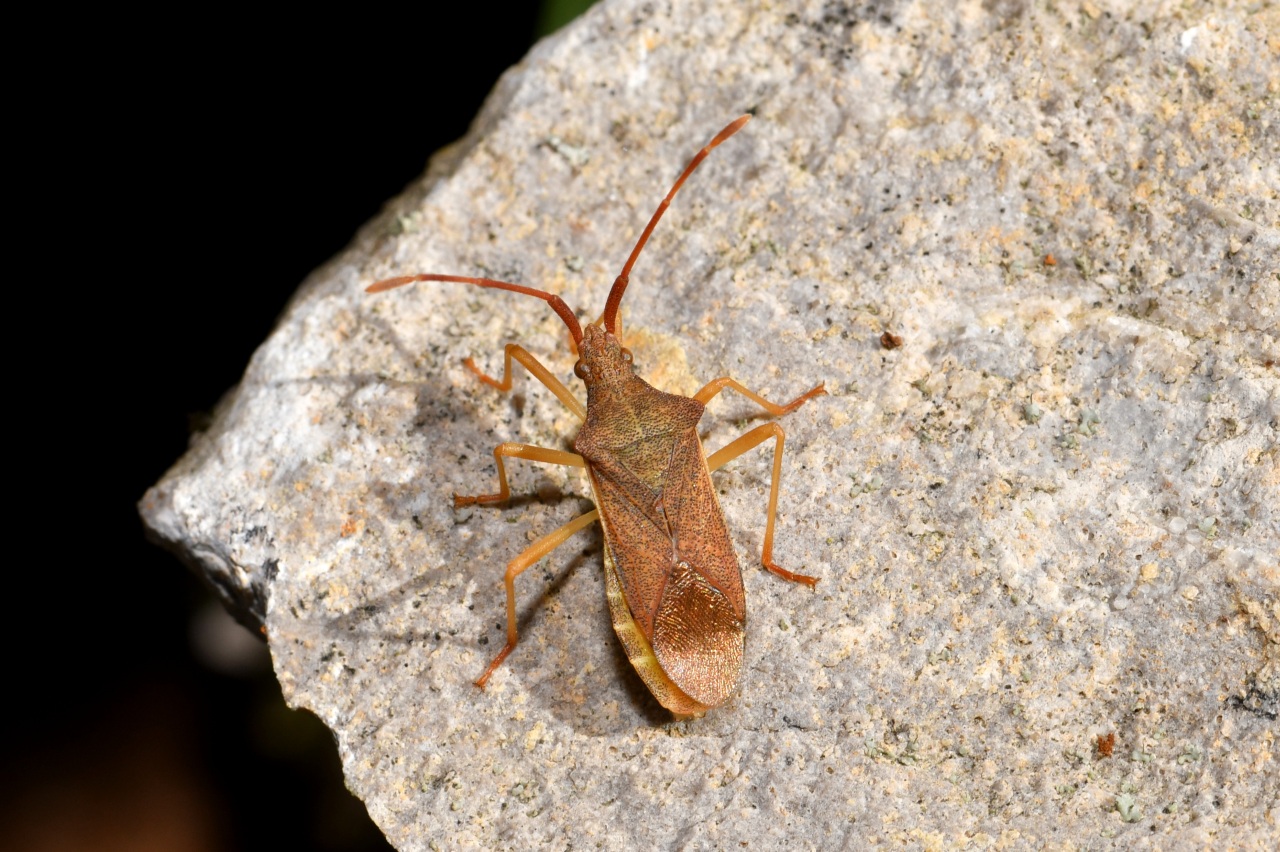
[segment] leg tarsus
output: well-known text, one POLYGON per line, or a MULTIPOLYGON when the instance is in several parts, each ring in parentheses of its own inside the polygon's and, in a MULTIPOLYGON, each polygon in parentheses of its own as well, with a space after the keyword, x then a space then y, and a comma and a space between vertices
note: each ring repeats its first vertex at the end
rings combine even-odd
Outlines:
POLYGON ((795 399, 783 406, 783 414, 792 412, 811 399, 828 393, 825 389, 825 380, 795 399))
POLYGON ((474 685, 483 691, 490 677, 511 652, 515 647, 515 642, 509 640, 500 652, 490 663, 483 674, 479 678, 474 681, 474 685))
POLYGON ((511 378, 509 374, 504 374, 504 380, 499 380, 494 378, 483 372, 476 364, 473 358, 469 356, 463 359, 463 365, 477 377, 482 382, 502 392, 510 391, 512 384, 511 378))
POLYGON ((815 588, 819 578, 787 571, 771 561, 763 563, 765 568, 777 576, 789 581, 805 585, 813 590, 815 588))

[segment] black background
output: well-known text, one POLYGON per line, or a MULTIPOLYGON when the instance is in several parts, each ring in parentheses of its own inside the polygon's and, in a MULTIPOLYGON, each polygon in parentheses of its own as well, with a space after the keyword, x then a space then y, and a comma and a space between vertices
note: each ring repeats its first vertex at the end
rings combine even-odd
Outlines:
POLYGON ((23 84, 24 129, 42 188, 31 206, 31 239, 8 242, 34 269, 17 289, 39 306, 10 319, 74 310, 72 328, 29 328, 13 387, 38 390, 15 412, 23 442, 10 448, 45 473, 14 494, 26 511, 11 516, 11 556, 4 630, 7 734, 0 748, 0 847, 31 849, 377 849, 385 844, 360 804, 343 789, 335 745, 317 719, 285 708, 269 669, 250 676, 221 674, 198 662, 189 637, 191 618, 210 601, 209 592, 175 558, 145 541, 134 504, 184 451, 190 431, 235 382, 304 276, 344 247, 358 228, 422 171, 431 152, 462 136, 500 74, 524 55, 535 37, 537 4, 512 1, 451 9, 447 23, 425 9, 412 16, 373 12, 267 30, 261 21, 212 19, 188 27, 162 21, 83 21, 88 39, 44 55, 75 69, 64 83, 23 84), (20 518, 50 519, 27 527, 20 518))

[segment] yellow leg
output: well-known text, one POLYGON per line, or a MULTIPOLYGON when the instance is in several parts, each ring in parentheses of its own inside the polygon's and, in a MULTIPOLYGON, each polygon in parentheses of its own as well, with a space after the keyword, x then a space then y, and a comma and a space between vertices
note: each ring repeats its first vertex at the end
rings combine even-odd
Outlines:
POLYGON ((784 405, 779 405, 770 402, 733 379, 728 377, 721 377, 711 381, 694 395, 695 399, 705 404, 727 387, 734 390, 755 402, 772 415, 780 416, 793 411, 811 398, 826 394, 824 382, 784 405))
POLYGON ((470 357, 464 359, 464 365, 483 382, 503 392, 509 392, 512 387, 512 360, 516 360, 547 387, 581 420, 585 420, 586 414, 585 408, 566 386, 560 381, 528 351, 516 344, 508 344, 505 348, 504 370, 502 381, 495 379, 482 372, 470 357))
MULTIPOLYGON (((816 586, 817 578, 790 572, 774 563, 772 556, 774 529, 781 473, 784 442, 784 432, 777 423, 767 423, 755 428, 706 458, 709 470, 716 470, 735 458, 773 437, 775 441, 772 473, 767 513, 767 519, 762 554, 762 563, 769 571, 787 580, 804 584, 812 588, 816 586)), ((802 403, 810 395, 822 390, 820 386, 789 405, 794 406, 802 403)))
POLYGON ((470 496, 454 495, 455 508, 476 504, 488 504, 501 502, 508 499, 510 492, 503 457, 510 457, 551 464, 578 467, 585 467, 586 463, 579 454, 510 442, 498 445, 493 452, 498 472, 499 488, 498 493, 470 496))
POLYGON ((518 639, 514 579, 573 535, 598 519, 598 510, 592 510, 539 539, 509 563, 504 576, 507 608, 507 640, 505 645, 479 678, 475 682, 476 686, 483 689, 491 675, 516 646, 518 639))

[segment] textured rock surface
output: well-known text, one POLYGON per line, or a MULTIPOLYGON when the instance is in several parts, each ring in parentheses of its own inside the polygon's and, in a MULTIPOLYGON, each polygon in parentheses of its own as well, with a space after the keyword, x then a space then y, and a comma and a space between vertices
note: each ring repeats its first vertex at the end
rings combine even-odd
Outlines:
MULTIPOLYGON (((320 715, 336 734, 350 785, 400 848, 776 848, 896 843, 921 848, 1268 847, 1280 831, 1276 737, 1280 678, 1280 378, 1280 173, 1280 17, 1268 4, 967 2, 945 13, 926 3, 704 3, 608 2, 536 50, 502 82, 471 133, 303 289, 209 432, 141 504, 148 524, 207 572, 246 621, 264 620, 285 696, 320 715), (624 314, 642 372, 660 387, 688 392, 724 372, 781 401, 824 379, 833 394, 790 415, 777 558, 822 579, 815 595, 758 570, 769 457, 757 450, 716 475, 745 572, 750 614, 746 672, 736 699, 699 721, 671 724, 626 665, 604 609, 599 530, 581 536, 518 581, 523 642, 483 694, 470 685, 501 642, 503 564, 529 541, 583 510, 589 490, 578 473, 515 462, 510 507, 454 512, 448 496, 492 487, 491 446, 506 439, 562 447, 576 420, 524 373, 509 397, 478 384, 459 362, 468 355, 496 372, 504 342, 518 341, 570 378, 562 324, 539 303, 502 293, 431 284, 371 297, 361 287, 381 277, 420 270, 485 275, 547 287, 592 318, 641 226, 686 159, 731 117, 751 107, 759 117, 713 156, 677 200, 638 266, 624 314), (902 336, 901 349, 882 348, 883 331, 902 336)), ((713 403, 703 429, 711 449, 739 434, 752 406, 733 396, 713 403)))

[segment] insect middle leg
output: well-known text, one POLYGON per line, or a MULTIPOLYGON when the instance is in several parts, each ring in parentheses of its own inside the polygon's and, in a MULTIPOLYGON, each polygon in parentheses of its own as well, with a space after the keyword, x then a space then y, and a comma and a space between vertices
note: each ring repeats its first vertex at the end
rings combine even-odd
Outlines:
POLYGON ((479 678, 473 683, 482 690, 491 675, 516 646, 518 639, 514 579, 572 536, 599 518, 598 510, 592 510, 539 539, 509 563, 504 576, 507 607, 507 642, 479 678))
POLYGON ((493 452, 498 473, 499 491, 495 493, 469 496, 454 494, 454 504, 456 508, 477 504, 490 504, 502 502, 509 498, 510 492, 503 457, 519 458, 544 463, 576 467, 586 467, 583 457, 574 453, 510 442, 497 445, 493 452))
MULTIPOLYGON (((785 579, 812 587, 816 586, 817 578, 785 571, 772 560, 772 547, 781 472, 781 464, 785 432, 776 424, 765 424, 754 429, 707 457, 708 468, 713 471, 770 438, 775 437, 774 458, 762 559, 764 566, 771 572, 785 579)), ((695 394, 694 398, 705 404, 726 388, 732 389, 758 404, 772 415, 781 416, 793 411, 814 397, 826 394, 825 383, 821 383, 783 406, 773 403, 729 377, 721 377, 711 381, 695 394)))

